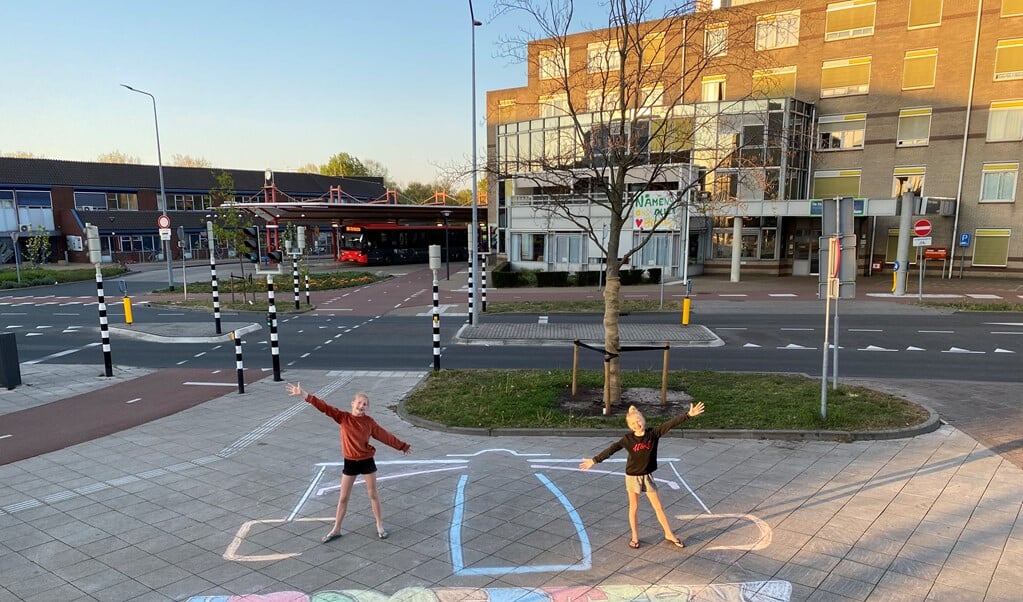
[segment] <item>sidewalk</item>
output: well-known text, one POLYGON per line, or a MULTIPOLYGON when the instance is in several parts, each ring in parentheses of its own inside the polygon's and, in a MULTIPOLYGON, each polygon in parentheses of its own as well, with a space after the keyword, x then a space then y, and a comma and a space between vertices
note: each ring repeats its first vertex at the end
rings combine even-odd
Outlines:
MULTIPOLYGON (((613 441, 618 432, 582 437, 550 432, 496 436, 440 432, 406 423, 398 411, 403 398, 428 375, 425 371, 289 371, 286 377, 343 409, 354 391, 367 391, 379 423, 413 445, 410 457, 378 444, 379 485, 389 539, 377 539, 364 486, 355 486, 341 540, 320 545, 336 506, 340 456, 336 425, 306 404, 285 395, 282 384, 263 379, 176 414, 68 448, 0 466, 0 600, 117 600, 215 602, 342 599, 359 602, 409 601, 554 602, 571 597, 620 602, 666 598, 694 601, 755 602, 881 600, 1017 600, 1023 571, 1023 470, 1002 456, 1012 449, 989 449, 950 424, 914 438, 849 443, 668 437, 661 441, 657 475, 666 512, 687 546, 682 552, 665 545, 646 502, 640 506, 641 549, 628 549, 627 498, 621 490, 622 454, 586 473, 574 467, 613 441)), ((23 386, 0 393, 0 415, 109 387, 149 372, 116 365, 114 379, 101 378, 102 367, 22 365, 23 386)), ((693 282, 698 307, 798 307, 815 287, 789 279, 750 279, 738 285, 702 276, 693 282)), ((1013 385, 857 380, 858 384, 896 393, 937 409, 979 398, 1015 403, 1021 395, 1013 385)), ((210 323, 192 326, 135 325, 134 333, 221 342, 210 323)), ((905 303, 870 298, 842 304, 870 304, 874 311, 926 311, 905 303)), ((150 392, 154 404, 186 383, 150 392)), ((563 335, 587 339, 593 326, 563 335)), ((261 324, 224 323, 223 332, 261 324)), ((490 315, 480 328, 500 326, 490 315)), ((641 331, 627 341, 653 337, 641 331)))

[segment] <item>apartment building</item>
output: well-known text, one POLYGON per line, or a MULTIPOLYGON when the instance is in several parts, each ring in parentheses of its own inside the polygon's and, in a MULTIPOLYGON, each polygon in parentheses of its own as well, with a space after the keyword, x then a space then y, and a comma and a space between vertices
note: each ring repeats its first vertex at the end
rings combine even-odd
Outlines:
MULTIPOLYGON (((1023 211, 1018 207, 1020 158, 1023 154, 1023 0, 842 0, 764 0, 753 2, 715 0, 680 18, 640 23, 644 45, 640 65, 661 56, 670 81, 644 84, 645 94, 634 106, 650 115, 650 123, 677 120, 692 134, 671 149, 671 137, 644 138, 634 112, 630 140, 638 139, 661 175, 636 191, 652 198, 637 205, 623 232, 622 247, 644 237, 644 211, 672 192, 686 190, 685 209, 664 220, 634 263, 661 267, 676 275, 732 271, 738 254, 743 271, 782 275, 818 274, 822 199, 855 197, 858 266, 865 275, 889 269, 898 252, 900 197, 913 193, 912 211, 932 223, 931 245, 948 259, 930 261, 927 274, 1023 277, 1023 211), (722 161, 722 157, 753 157, 747 163, 722 161)), ((603 113, 595 106, 610 89, 593 85, 595 75, 615 70, 615 29, 602 29, 528 44, 526 86, 487 92, 489 191, 488 221, 498 229, 497 252, 517 267, 553 270, 591 270, 602 261, 598 246, 587 240, 577 222, 537 210, 561 194, 573 194, 572 186, 542 185, 534 175, 547 164, 535 160, 539 148, 593 145, 603 113)), ((605 216, 597 206, 582 209, 597 233, 605 216)))

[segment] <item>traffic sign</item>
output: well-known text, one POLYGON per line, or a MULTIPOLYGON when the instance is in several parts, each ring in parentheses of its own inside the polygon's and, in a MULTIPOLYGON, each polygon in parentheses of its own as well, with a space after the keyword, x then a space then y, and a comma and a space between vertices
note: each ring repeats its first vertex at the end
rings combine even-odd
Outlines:
POLYGON ((171 240, 171 228, 159 228, 159 232, 161 240, 166 241, 171 240))
POLYGON ((971 237, 970 233, 961 233, 959 239, 959 247, 969 247, 971 242, 971 237))
POLYGON ((924 237, 928 236, 931 232, 932 228, 931 222, 927 219, 918 219, 914 224, 913 229, 916 236, 920 237, 924 237))
POLYGON ((170 229, 171 225, 170 219, 168 215, 160 215, 158 218, 158 228, 163 229, 170 229))
POLYGON ((918 236, 913 238, 913 247, 926 247, 932 245, 932 237, 928 236, 918 236))

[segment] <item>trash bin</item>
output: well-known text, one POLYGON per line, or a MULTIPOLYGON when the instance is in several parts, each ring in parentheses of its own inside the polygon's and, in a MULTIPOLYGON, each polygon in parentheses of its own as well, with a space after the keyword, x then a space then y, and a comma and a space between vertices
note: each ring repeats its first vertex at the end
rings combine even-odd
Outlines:
POLYGON ((0 386, 4 386, 9 390, 19 386, 22 382, 15 334, 10 332, 2 332, 0 335, 0 386))

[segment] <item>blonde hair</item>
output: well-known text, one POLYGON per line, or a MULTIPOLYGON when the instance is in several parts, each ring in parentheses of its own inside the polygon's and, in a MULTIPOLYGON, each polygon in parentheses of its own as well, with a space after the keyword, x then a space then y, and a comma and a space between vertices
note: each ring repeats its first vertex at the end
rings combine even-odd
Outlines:
POLYGON ((627 412, 626 416, 626 420, 627 424, 633 419, 641 419, 645 420, 644 416, 634 405, 630 405, 627 412))

